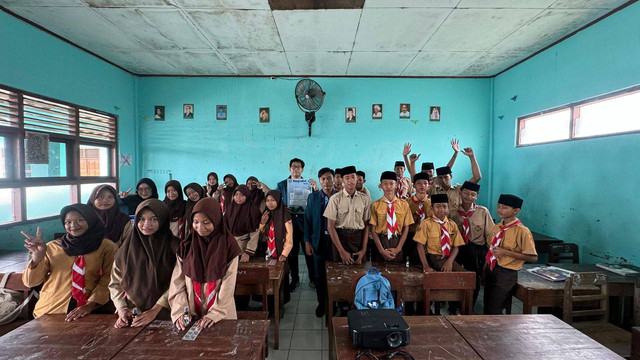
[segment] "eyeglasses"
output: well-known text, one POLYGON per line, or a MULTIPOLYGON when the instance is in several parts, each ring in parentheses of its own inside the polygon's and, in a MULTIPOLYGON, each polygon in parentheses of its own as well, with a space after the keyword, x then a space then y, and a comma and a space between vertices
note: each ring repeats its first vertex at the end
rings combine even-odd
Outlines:
POLYGON ((355 359, 358 360, 362 357, 366 355, 366 359, 377 360, 388 360, 393 358, 398 357, 405 360, 415 360, 412 355, 405 351, 401 350, 397 350, 386 354, 380 355, 380 358, 373 354, 369 348, 365 350, 360 350, 357 355, 355 359))

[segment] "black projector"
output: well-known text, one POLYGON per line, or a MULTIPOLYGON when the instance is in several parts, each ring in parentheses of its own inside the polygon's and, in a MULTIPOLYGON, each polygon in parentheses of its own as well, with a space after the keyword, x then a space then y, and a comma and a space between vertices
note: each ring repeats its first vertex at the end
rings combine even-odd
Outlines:
POLYGON ((352 335, 354 346, 357 348, 365 348, 388 349, 408 345, 410 341, 410 328, 399 312, 393 309, 367 309, 365 310, 352 310, 348 312, 348 322, 349 330, 352 335))

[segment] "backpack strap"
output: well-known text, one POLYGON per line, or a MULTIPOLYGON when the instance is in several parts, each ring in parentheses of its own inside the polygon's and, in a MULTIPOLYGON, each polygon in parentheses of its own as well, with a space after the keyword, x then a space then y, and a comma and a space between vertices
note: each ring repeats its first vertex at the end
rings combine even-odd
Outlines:
POLYGON ((376 267, 372 266, 368 271, 368 273, 369 275, 380 274, 379 270, 376 267))
POLYGON ((2 280, 0 280, 0 289, 2 289, 6 288, 6 285, 10 276, 13 272, 8 272, 4 274, 2 280))

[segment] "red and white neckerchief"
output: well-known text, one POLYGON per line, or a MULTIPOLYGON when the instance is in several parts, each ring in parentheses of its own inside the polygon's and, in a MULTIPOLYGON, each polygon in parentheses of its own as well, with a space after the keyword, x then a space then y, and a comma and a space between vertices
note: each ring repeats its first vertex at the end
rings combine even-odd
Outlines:
POLYGON ((276 246, 275 241, 275 237, 274 222, 272 221, 271 220, 270 225, 268 232, 268 239, 267 243, 268 247, 267 252, 268 256, 272 258, 277 258, 276 246))
POLYGON ((493 255, 492 250, 493 249, 500 246, 502 241, 504 237, 506 230, 521 223, 520 219, 517 219, 509 225, 505 226, 500 226, 500 231, 494 235, 491 246, 490 247, 485 258, 487 263, 490 264, 490 270, 493 270, 497 262, 497 258, 493 255))
POLYGON ((225 195, 223 190, 221 193, 220 201, 220 205, 222 213, 224 213, 224 209, 225 195))
POLYGON ((385 201, 388 205, 386 216, 387 222, 387 238, 390 239, 395 235, 398 229, 398 225, 394 205, 395 201, 390 201, 385 199, 385 201))
MULTIPOLYGON (((216 285, 216 281, 204 284, 206 285, 206 290, 204 302, 205 306, 204 313, 208 313, 209 310, 214 303, 217 294, 216 285)), ((193 286, 195 297, 194 301, 197 314, 202 314, 203 312, 202 306, 203 302, 202 293, 202 283, 197 282, 193 280, 193 286)))
POLYGON ((424 201, 419 201, 415 195, 411 197, 411 200, 418 205, 418 209, 415 214, 419 217, 419 220, 420 222, 425 219, 426 215, 425 216, 424 205, 424 201))
POLYGON ((87 299, 85 284, 85 261, 84 256, 78 256, 75 260, 72 269, 72 297, 77 301, 77 307, 80 307, 86 305, 87 299))
POLYGON ((181 238, 183 237, 184 229, 184 219, 182 218, 181 217, 178 221, 178 237, 181 238))
POLYGON ((402 198, 403 196, 403 181, 404 177, 400 177, 397 181, 397 188, 396 195, 398 198, 402 198))
POLYGON ((469 218, 472 216, 476 209, 476 207, 475 203, 472 203, 472 204, 469 211, 465 213, 463 210, 459 209, 458 211, 459 215, 463 218, 463 237, 465 244, 469 242, 470 238, 470 223, 469 218))
POLYGON ((443 258, 445 258, 449 256, 451 252, 450 235, 446 227, 446 222, 444 221, 440 221, 438 218, 434 217, 432 219, 437 223, 440 225, 441 231, 441 238, 440 236, 441 244, 441 249, 443 254, 443 258))

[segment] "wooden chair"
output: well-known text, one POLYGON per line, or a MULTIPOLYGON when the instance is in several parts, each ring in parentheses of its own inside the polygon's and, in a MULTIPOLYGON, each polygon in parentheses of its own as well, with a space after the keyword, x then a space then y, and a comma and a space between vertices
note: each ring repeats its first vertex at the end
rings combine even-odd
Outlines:
POLYGON ((559 263, 565 260, 571 260, 575 264, 579 264, 579 254, 578 245, 573 243, 559 243, 555 244, 552 244, 549 246, 548 263, 559 263))
MULTIPOLYGON (((401 297, 404 291, 404 281, 402 273, 383 273, 384 269, 381 271, 381 275, 389 281, 392 292, 395 291, 394 303, 396 307, 402 306, 402 314, 404 314, 404 305, 403 301, 401 297)), ((352 294, 355 294, 357 284, 360 279, 364 274, 360 275, 357 275, 352 278, 351 290, 352 294)))
POLYGON ((608 322, 609 318, 609 303, 608 280, 606 274, 598 272, 577 272, 565 281, 563 308, 563 320, 575 328, 604 346, 624 357, 630 357, 631 337, 631 333, 608 322), (574 323, 575 317, 599 317, 600 319, 596 321, 583 321, 574 323), (588 292, 586 295, 575 295, 574 292, 579 287, 588 292), (582 303, 584 309, 574 310, 574 303, 582 303), (595 308, 591 305, 598 304, 595 308), (590 290, 594 290, 592 294, 590 290))
POLYGON ((473 272, 429 272, 424 274, 423 279, 423 286, 425 293, 425 313, 429 314, 430 301, 459 301, 463 304, 461 310, 463 315, 472 315, 473 311, 473 292, 476 286, 476 274, 473 272))
POLYGON ((241 286, 249 286, 251 287, 256 286, 260 287, 260 291, 262 296, 263 311, 268 311, 268 301, 267 295, 269 283, 269 272, 268 268, 245 268, 247 269, 238 270, 237 274, 236 283, 236 287, 241 286))

